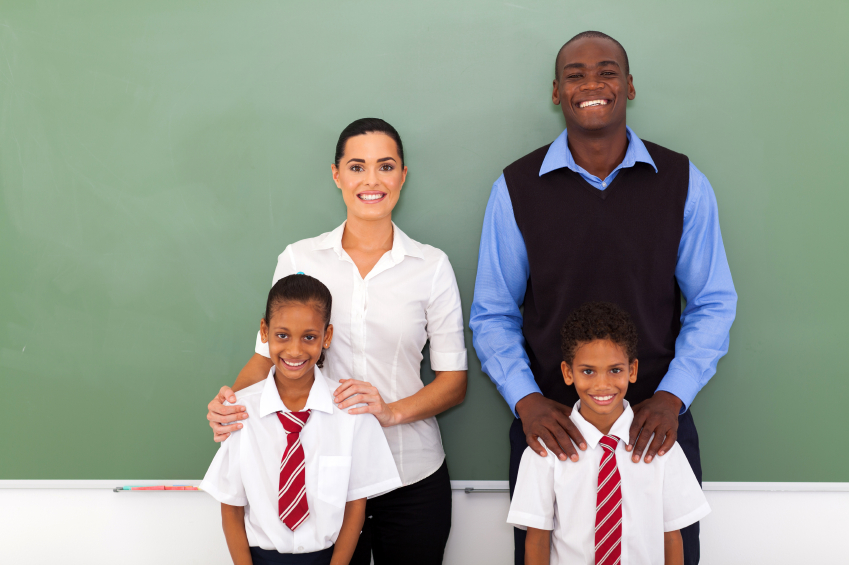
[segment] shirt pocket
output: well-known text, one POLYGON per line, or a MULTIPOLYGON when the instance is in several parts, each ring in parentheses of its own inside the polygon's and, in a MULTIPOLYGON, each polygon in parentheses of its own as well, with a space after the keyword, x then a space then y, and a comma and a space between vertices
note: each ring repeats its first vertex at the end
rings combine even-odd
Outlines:
POLYGON ((317 499, 339 508, 345 508, 352 460, 352 456, 319 456, 319 465, 317 499))

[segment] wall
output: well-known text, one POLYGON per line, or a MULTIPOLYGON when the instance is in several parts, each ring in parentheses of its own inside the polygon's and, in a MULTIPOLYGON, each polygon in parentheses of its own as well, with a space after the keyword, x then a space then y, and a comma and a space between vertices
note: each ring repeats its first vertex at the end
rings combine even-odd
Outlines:
MULTIPOLYGON (((221 565, 230 563, 219 520, 218 503, 202 492, 149 492, 115 493, 108 489, 0 489, 0 564, 52 565, 59 557, 64 565, 147 565, 151 563, 221 565)), ((806 563, 838 563, 846 560, 842 539, 849 528, 849 492, 798 492, 706 491, 713 512, 702 523, 702 565, 776 565, 806 563)), ((446 565, 510 565, 512 557, 512 534, 504 522, 509 503, 507 494, 467 494, 461 490, 454 492, 453 526, 445 560, 446 565)))

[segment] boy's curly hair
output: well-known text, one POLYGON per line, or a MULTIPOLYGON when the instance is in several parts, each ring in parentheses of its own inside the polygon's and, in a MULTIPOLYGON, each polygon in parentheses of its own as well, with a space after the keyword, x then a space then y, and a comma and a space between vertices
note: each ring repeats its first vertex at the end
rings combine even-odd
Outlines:
POLYGON ((579 345, 598 339, 608 339, 622 347, 631 362, 637 358, 637 350, 638 336, 636 328, 629 314, 617 305, 605 302, 590 302, 584 304, 572 312, 563 325, 561 331, 561 348, 564 361, 571 366, 574 359, 575 353, 579 345))

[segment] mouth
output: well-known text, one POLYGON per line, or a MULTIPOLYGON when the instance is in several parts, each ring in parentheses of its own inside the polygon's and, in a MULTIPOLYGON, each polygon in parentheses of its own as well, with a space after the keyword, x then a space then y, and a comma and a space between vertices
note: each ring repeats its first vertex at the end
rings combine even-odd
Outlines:
POLYGON ((608 395, 589 395, 590 398, 597 404, 601 406, 609 405, 613 402, 617 395, 615 394, 610 394, 608 395))
POLYGON ((293 369, 297 369, 303 366, 307 361, 307 359, 301 360, 293 360, 289 361, 289 360, 282 359, 284 365, 288 367, 293 369))
POLYGON ((577 105, 579 109, 582 109, 605 106, 611 103, 611 101, 607 99, 596 99, 592 100, 588 100, 578 103, 577 105))
POLYGON ((383 200, 388 194, 384 192, 374 191, 365 191, 357 194, 357 198, 363 202, 368 204, 372 204, 377 203, 383 200))

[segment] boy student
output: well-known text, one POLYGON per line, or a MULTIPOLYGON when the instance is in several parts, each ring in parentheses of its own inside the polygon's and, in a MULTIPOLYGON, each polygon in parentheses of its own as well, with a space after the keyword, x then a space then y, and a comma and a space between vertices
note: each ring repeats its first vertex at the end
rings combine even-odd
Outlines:
POLYGON ((680 446, 675 442, 666 455, 650 465, 633 463, 625 447, 634 415, 625 397, 629 384, 637 381, 637 329, 626 312, 611 303, 593 302, 582 305, 569 316, 561 330, 562 373, 566 386, 573 386, 579 398, 570 417, 587 442, 587 450, 576 462, 559 460, 550 450, 537 454, 529 446, 523 454, 507 521, 518 527, 526 527, 525 565, 584 564, 588 565, 651 564, 679 565, 685 563, 680 529, 703 518, 711 510, 680 446))
POLYGON ((236 403, 247 407, 253 416, 226 442, 222 443, 200 487, 221 503, 223 530, 234 565, 286 564, 291 565, 349 565, 365 521, 366 499, 402 486, 389 445, 376 418, 370 415, 352 415, 334 405, 332 392, 338 385, 323 376, 320 371, 334 331, 330 322, 332 298, 326 286, 311 276, 296 274, 279 279, 269 292, 265 316, 261 322, 261 339, 268 344, 273 365, 266 379, 236 393, 236 403))

